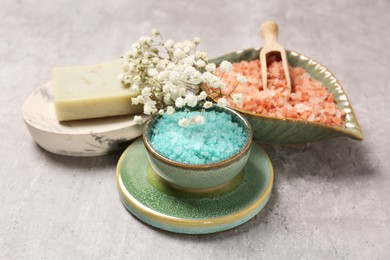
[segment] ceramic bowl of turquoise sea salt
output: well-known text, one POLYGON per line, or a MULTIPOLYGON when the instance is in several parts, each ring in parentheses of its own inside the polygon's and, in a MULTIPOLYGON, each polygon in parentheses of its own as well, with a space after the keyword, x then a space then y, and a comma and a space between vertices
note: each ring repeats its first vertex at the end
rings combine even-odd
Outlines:
MULTIPOLYGON (((148 159, 152 168, 158 176, 162 178, 167 184, 179 189, 191 191, 209 191, 224 187, 239 177, 243 170, 248 160, 250 154, 253 136, 252 130, 250 125, 246 118, 239 113, 232 109, 214 105, 211 109, 206 109, 217 113, 226 114, 231 118, 231 122, 239 127, 242 131, 244 138, 241 145, 236 152, 227 158, 216 162, 201 163, 191 164, 193 163, 179 161, 175 159, 171 159, 166 155, 156 149, 153 144, 153 135, 160 130, 155 129, 162 117, 161 115, 155 115, 151 117, 145 125, 143 139, 147 154, 148 159)), ((215 129, 211 130, 215 136, 221 134, 215 129)), ((203 140, 205 146, 208 140, 203 140)), ((184 147, 184 149, 190 149, 190 147, 184 147)), ((218 126, 219 129, 225 126, 218 126)), ((187 133, 191 136, 193 133, 187 133)), ((187 129, 182 130, 187 132, 187 129)))
MULTIPOLYGON (((253 131, 254 140, 266 144, 302 144, 319 141, 330 138, 343 136, 358 140, 363 140, 363 134, 354 112, 345 92, 336 78, 328 69, 318 62, 304 55, 294 51, 286 50, 288 63, 291 67, 301 67, 310 74, 310 76, 323 84, 327 89, 334 96, 337 107, 341 109, 345 112, 345 126, 329 126, 314 122, 284 118, 280 118, 256 114, 239 109, 235 109, 245 116, 251 124, 253 131)), ((253 48, 242 50, 226 54, 209 61, 218 66, 224 59, 232 63, 243 61, 251 61, 259 58, 259 48, 253 48)))

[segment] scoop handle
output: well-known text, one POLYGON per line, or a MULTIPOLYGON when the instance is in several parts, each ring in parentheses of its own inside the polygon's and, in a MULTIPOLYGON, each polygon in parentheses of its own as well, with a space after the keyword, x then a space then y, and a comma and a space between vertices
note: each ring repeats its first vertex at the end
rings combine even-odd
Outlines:
POLYGON ((273 42, 277 42, 278 34, 279 28, 278 30, 278 25, 273 21, 266 21, 261 24, 260 29, 261 35, 265 46, 268 43, 273 42))

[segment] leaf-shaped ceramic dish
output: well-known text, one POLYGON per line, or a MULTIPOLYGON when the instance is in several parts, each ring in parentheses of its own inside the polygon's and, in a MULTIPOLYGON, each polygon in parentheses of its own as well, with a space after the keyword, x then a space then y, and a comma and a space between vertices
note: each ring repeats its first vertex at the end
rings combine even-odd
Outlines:
MULTIPOLYGON (((254 138, 258 142, 270 144, 302 144, 310 142, 314 142, 330 138, 341 136, 346 136, 358 140, 363 140, 363 134, 346 94, 338 81, 332 73, 328 69, 318 62, 302 54, 292 51, 286 50, 288 62, 291 66, 304 68, 312 77, 319 81, 334 95, 335 101, 338 107, 345 111, 346 115, 345 117, 346 127, 336 127, 324 125, 317 123, 299 120, 290 119, 286 118, 284 119, 256 114, 242 110, 235 109, 245 115, 252 125, 254 138)), ((249 61, 258 59, 259 55, 259 48, 252 48, 231 53, 218 57, 209 61, 218 65, 224 60, 232 62, 239 62, 243 60, 249 61)))

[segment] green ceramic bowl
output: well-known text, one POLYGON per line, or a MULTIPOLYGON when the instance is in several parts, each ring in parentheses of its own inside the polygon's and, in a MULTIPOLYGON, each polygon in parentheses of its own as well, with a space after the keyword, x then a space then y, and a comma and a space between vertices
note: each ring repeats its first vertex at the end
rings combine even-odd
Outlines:
MULTIPOLYGON (((287 56, 289 65, 296 67, 302 67, 314 78, 318 81, 322 82, 325 87, 334 95, 337 106, 346 113, 345 121, 346 127, 338 127, 328 126, 317 123, 299 120, 284 118, 284 119, 256 114, 238 109, 235 109, 242 113, 249 121, 252 127, 254 139, 259 142, 270 144, 301 144, 318 141, 329 138, 343 136, 349 137, 358 140, 363 140, 363 134, 346 94, 338 81, 335 77, 326 67, 314 60, 306 56, 296 52, 287 50, 287 56)), ((252 48, 231 53, 218 57, 209 61, 218 65, 224 60, 232 62, 239 62, 243 60, 249 61, 258 59, 259 55, 259 48, 252 48)))
POLYGON ((246 143, 240 151, 231 157, 216 163, 196 165, 187 164, 175 161, 163 156, 155 150, 150 141, 152 133, 152 128, 161 116, 157 115, 152 116, 145 125, 143 139, 149 161, 155 172, 169 184, 177 188, 194 191, 209 191, 212 189, 222 188, 235 178, 243 169, 246 164, 250 154, 253 136, 251 127, 248 121, 242 115, 230 108, 224 108, 214 105, 211 109, 232 115, 232 120, 242 126, 246 133, 246 143))

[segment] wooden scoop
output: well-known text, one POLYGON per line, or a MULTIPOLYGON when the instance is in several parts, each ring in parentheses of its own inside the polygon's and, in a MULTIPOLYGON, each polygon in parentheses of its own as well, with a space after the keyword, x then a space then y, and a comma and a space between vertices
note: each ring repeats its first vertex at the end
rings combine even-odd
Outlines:
POLYGON ((286 52, 283 46, 279 44, 277 40, 278 34, 278 26, 275 22, 271 21, 266 21, 260 25, 260 30, 264 45, 260 52, 259 58, 260 58, 262 77, 263 89, 267 89, 267 61, 266 59, 268 54, 272 52, 279 52, 281 56, 282 63, 286 78, 287 82, 287 87, 291 90, 291 80, 290 78, 286 52))

